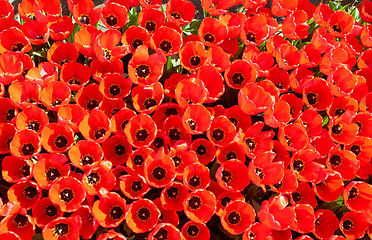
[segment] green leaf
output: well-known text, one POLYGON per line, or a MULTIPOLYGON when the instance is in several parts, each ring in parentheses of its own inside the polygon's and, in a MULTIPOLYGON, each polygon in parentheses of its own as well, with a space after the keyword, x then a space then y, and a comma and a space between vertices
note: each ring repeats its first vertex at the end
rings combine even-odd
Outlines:
POLYGON ((323 122, 322 127, 326 126, 328 124, 329 120, 329 116, 328 115, 324 115, 326 116, 323 116, 323 122))

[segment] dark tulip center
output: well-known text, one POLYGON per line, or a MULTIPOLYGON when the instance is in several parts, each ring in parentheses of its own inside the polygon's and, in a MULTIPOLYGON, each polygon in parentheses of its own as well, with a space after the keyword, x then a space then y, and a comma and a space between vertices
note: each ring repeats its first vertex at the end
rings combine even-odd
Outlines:
POLYGON ((144 207, 142 208, 140 208, 137 213, 138 218, 142 221, 146 221, 151 217, 151 213, 149 209, 144 207))
POLYGON ((133 181, 131 185, 131 190, 134 192, 138 192, 142 190, 142 182, 140 181, 133 181))
POLYGON ((154 168, 152 172, 152 176, 157 180, 159 181, 163 180, 166 176, 166 170, 162 167, 158 166, 154 168))
POLYGON ((164 146, 164 142, 162 138, 158 137, 156 137, 153 142, 152 145, 156 148, 158 149, 159 148, 163 146, 164 146))
POLYGON ((157 105, 157 101, 153 98, 146 98, 143 104, 146 110, 147 109, 148 109, 157 105))
POLYGON ((238 72, 235 72, 232 76, 231 78, 233 83, 237 85, 242 85, 245 81, 245 79, 242 73, 238 72))
POLYGON ((304 162, 302 160, 298 159, 293 161, 293 165, 294 171, 298 172, 302 172, 304 169, 304 162))
POLYGON ((250 31, 247 33, 246 32, 246 37, 248 41, 255 43, 256 43, 257 38, 256 40, 256 34, 250 31))
POLYGON ((224 138, 225 133, 222 129, 218 128, 216 130, 215 128, 212 132, 212 136, 214 140, 218 141, 222 141, 224 138))
POLYGON ((355 199, 359 194, 359 189, 356 187, 354 186, 350 189, 348 198, 351 200, 355 199))
POLYGON ((95 140, 96 139, 98 139, 104 136, 106 132, 107 131, 103 128, 101 128, 97 129, 94 133, 95 140))
POLYGON ((37 189, 33 186, 30 185, 28 186, 24 189, 24 195, 29 199, 33 199, 38 193, 37 189))
POLYGON ((5 119, 10 122, 15 116, 15 109, 11 108, 7 110, 5 114, 5 119))
POLYGON ((170 128, 169 131, 168 136, 169 134, 170 139, 174 141, 180 140, 181 136, 181 131, 177 128, 170 128))
POLYGON ((27 129, 32 130, 36 132, 38 132, 40 129, 40 124, 39 122, 35 120, 30 120, 32 121, 29 121, 27 125, 27 129))
POLYGON ((153 21, 147 21, 145 24, 145 28, 150 32, 151 32, 155 31, 157 24, 153 21))
POLYGON ((25 143, 27 144, 23 144, 20 151, 22 152, 22 154, 27 156, 28 155, 32 155, 34 154, 36 149, 32 143, 25 143))
POLYGON ((14 220, 13 220, 16 226, 20 228, 25 227, 27 225, 28 221, 28 220, 27 216, 19 214, 17 214, 14 218, 14 220))
POLYGON ((343 131, 342 125, 340 124, 334 124, 332 127, 332 133, 336 135, 340 135, 343 131))
POLYGON ((261 180, 264 178, 264 172, 262 168, 258 167, 256 167, 255 170, 255 174, 258 175, 261 180))
POLYGON ((222 175, 221 180, 225 182, 225 183, 229 183, 233 178, 231 171, 225 169, 222 171, 222 175))
POLYGON ((154 235, 154 239, 157 240, 164 240, 168 239, 168 231, 166 229, 162 228, 154 235))
POLYGON ((196 152, 199 156, 203 156, 206 155, 207 151, 207 150, 206 146, 202 145, 200 145, 196 148, 196 152))
POLYGON ((247 138, 246 137, 245 142, 249 148, 251 150, 249 151, 253 151, 255 150, 257 145, 253 138, 247 138))
POLYGON ((226 207, 228 203, 230 203, 232 200, 230 197, 226 196, 222 198, 221 201, 221 205, 224 207, 226 207))
POLYGON ((159 45, 162 50, 167 53, 169 53, 172 49, 172 42, 168 40, 164 40, 162 41, 161 41, 159 45))
POLYGON ((340 33, 342 32, 342 27, 338 24, 334 24, 332 27, 333 31, 340 33))
POLYGON ((201 58, 199 56, 195 55, 196 56, 192 56, 189 61, 192 66, 195 67, 199 66, 201 63, 201 58))
POLYGON ((137 130, 137 131, 135 135, 136 140, 140 142, 142 142, 146 141, 149 136, 149 134, 147 130, 145 129, 141 129, 137 130))
POLYGON ((118 18, 112 14, 110 14, 110 15, 106 17, 106 21, 109 26, 115 26, 118 22, 118 18))
POLYGON ((141 155, 135 155, 133 159, 133 163, 137 166, 141 166, 144 162, 145 160, 143 156, 141 155))
POLYGON ((123 216, 124 212, 122 208, 118 206, 115 206, 111 208, 110 213, 111 218, 115 220, 119 219, 123 216))
POLYGON ((53 233, 59 237, 57 238, 65 236, 69 234, 69 225, 65 223, 58 223, 54 225, 53 233))
POLYGON ((306 94, 306 96, 310 105, 314 105, 318 103, 318 94, 310 92, 311 93, 306 94))
POLYGON ((345 109, 339 108, 335 110, 335 116, 341 116, 345 111, 345 109))
POLYGON ((60 193, 60 196, 61 200, 67 203, 68 203, 72 201, 74 197, 74 194, 72 190, 67 188, 63 189, 60 193))
POLYGON ((200 177, 199 177, 195 175, 193 176, 189 179, 189 185, 195 188, 196 188, 201 185, 200 177))
POLYGON ((117 84, 113 84, 109 87, 109 91, 112 96, 117 96, 121 93, 121 89, 119 85, 117 84))
POLYGON ((180 13, 176 12, 172 12, 170 15, 175 19, 181 19, 181 17, 180 13))
POLYGON ((337 154, 333 155, 330 159, 330 162, 332 166, 336 167, 340 165, 342 162, 342 157, 339 155, 335 155, 337 154))
POLYGON ((177 155, 176 155, 172 157, 173 162, 174 160, 175 166, 177 169, 182 163, 183 162, 181 157, 177 155))
POLYGON ((297 192, 293 192, 295 193, 292 193, 292 198, 295 203, 299 203, 302 199, 302 197, 303 197, 301 193, 297 192))
POLYGON ((172 115, 178 115, 178 112, 176 108, 167 108, 165 111, 165 115, 168 117, 172 115))
POLYGON ((226 160, 236 159, 237 158, 237 154, 235 152, 231 151, 227 153, 226 156, 226 160))
POLYGON ((198 236, 198 235, 200 231, 198 227, 199 226, 193 225, 189 225, 187 229, 187 235, 194 238, 194 237, 198 236))
POLYGON ((132 46, 134 49, 138 49, 136 48, 138 47, 142 45, 143 45, 143 41, 140 39, 134 39, 132 42, 132 46))
POLYGON ((200 208, 202 204, 201 198, 197 196, 193 196, 189 199, 188 204, 188 205, 192 210, 196 210, 200 208))
POLYGON ((52 106, 56 106, 61 104, 62 102, 62 100, 57 98, 58 99, 54 99, 51 104, 52 106))
POLYGON ((111 50, 106 49, 102 49, 104 58, 108 60, 111 60, 112 57, 111 50))
POLYGON ((86 176, 88 184, 93 185, 95 185, 99 183, 101 179, 100 173, 99 175, 97 172, 91 172, 88 176, 87 174, 87 178, 86 176))
POLYGON ((352 151, 357 157, 362 151, 362 149, 360 145, 355 144, 351 146, 350 151, 352 151))
POLYGON ((345 230, 349 231, 354 228, 354 224, 353 221, 349 220, 351 219, 346 219, 343 223, 342 225, 345 230))
POLYGON ((16 43, 12 46, 11 51, 21 51, 25 45, 23 43, 19 42, 16 43))
POLYGON ((230 224, 235 225, 239 224, 241 221, 241 216, 238 212, 234 211, 232 211, 232 212, 228 214, 227 219, 230 224))
POLYGON ((81 158, 81 162, 83 166, 87 165, 91 165, 94 161, 94 158, 93 157, 89 155, 86 155, 81 158))
POLYGON ((51 182, 55 180, 61 176, 62 175, 60 171, 56 168, 48 168, 45 174, 46 176, 47 181, 51 182))
POLYGON ((216 39, 214 35, 210 33, 206 33, 204 36, 204 40, 207 42, 213 43, 216 39))
POLYGON ((23 165, 20 169, 20 171, 23 177, 26 177, 30 175, 30 166, 27 164, 23 165))
POLYGON ((89 101, 88 99, 86 106, 88 110, 91 110, 97 107, 98 107, 99 103, 99 101, 95 99, 90 99, 89 101))
POLYGON ((60 135, 56 137, 55 140, 55 146, 58 148, 65 148, 67 146, 68 140, 66 137, 67 136, 62 135, 60 135))
POLYGON ((125 154, 126 153, 126 149, 125 146, 122 145, 122 144, 118 144, 114 147, 114 151, 117 156, 121 156, 125 154))
POLYGON ((50 217, 52 217, 56 215, 58 211, 56 207, 52 205, 50 205, 46 207, 45 210, 45 214, 50 217))
POLYGON ((79 20, 82 24, 87 25, 90 23, 90 19, 89 16, 86 15, 82 15, 79 19, 79 20))
POLYGON ((136 67, 136 72, 137 76, 141 78, 145 78, 149 76, 150 74, 150 67, 147 65, 140 65, 136 67))
POLYGON ((168 197, 174 199, 178 197, 179 193, 179 192, 178 188, 174 187, 170 187, 166 192, 168 197))

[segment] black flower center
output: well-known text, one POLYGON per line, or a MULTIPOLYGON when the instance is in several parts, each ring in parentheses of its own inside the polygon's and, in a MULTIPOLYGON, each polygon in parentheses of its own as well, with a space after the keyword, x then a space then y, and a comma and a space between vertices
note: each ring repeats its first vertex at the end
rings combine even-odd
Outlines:
POLYGON ((250 151, 254 151, 255 150, 257 145, 253 138, 247 138, 246 137, 245 142, 249 148, 250 151))
POLYGON ((102 49, 104 58, 108 60, 111 60, 112 56, 111 54, 111 50, 106 49, 102 49))
POLYGON ((38 132, 40 129, 40 124, 39 122, 35 120, 30 120, 32 121, 29 121, 27 125, 27 129, 32 130, 36 132, 38 132))
POLYGON ((20 169, 20 171, 23 177, 26 177, 30 175, 30 166, 27 164, 23 165, 20 169))
POLYGON ((338 24, 334 24, 332 27, 333 31, 340 33, 342 32, 342 29, 340 25, 338 24))
POLYGON ((154 235, 154 239, 157 240, 163 240, 168 239, 168 231, 166 229, 162 228, 154 235))
POLYGON ((68 84, 73 85, 73 84, 80 85, 81 83, 82 82, 78 79, 74 77, 72 78, 69 80, 68 79, 68 84))
POLYGON ((172 157, 173 162, 174 160, 175 166, 177 169, 182 163, 183 162, 181 157, 177 155, 176 155, 172 157))
POLYGON ((200 177, 199 177, 195 175, 193 176, 189 179, 189 185, 195 188, 196 188, 201 185, 200 177))
POLYGON ((164 142, 162 138, 158 137, 156 137, 153 142, 152 145, 154 147, 157 149, 163 146, 164 146, 164 142))
POLYGON ((28 186, 24 189, 24 195, 29 199, 33 199, 38 193, 37 189, 33 186, 30 185, 28 186))
POLYGON ((114 148, 114 152, 117 156, 121 156, 125 154, 126 152, 126 148, 121 144, 117 144, 114 148))
POLYGON ((115 220, 119 219, 123 216, 124 212, 122 208, 118 206, 115 206, 111 208, 110 213, 111 218, 115 220))
POLYGON ((360 145, 355 144, 351 146, 350 151, 352 151, 357 157, 362 151, 362 149, 360 145))
POLYGON ((158 166, 154 168, 152 172, 152 176, 157 180, 159 181, 163 180, 166 176, 166 170, 162 167, 158 166))
POLYGON ((33 155, 36 149, 32 143, 25 143, 27 144, 23 144, 20 151, 21 151, 23 155, 27 156, 28 155, 33 155))
POLYGON ((61 200, 67 203, 71 202, 74 198, 74 194, 72 190, 67 188, 65 188, 60 192, 60 196, 61 200))
POLYGON ((242 73, 238 72, 235 72, 232 76, 231 78, 233 83, 237 85, 242 85, 245 81, 245 79, 242 73))
POLYGON ((176 12, 172 12, 170 15, 175 19, 181 19, 181 17, 180 13, 176 12))
POLYGON ((85 15, 82 15, 79 19, 79 21, 83 24, 87 25, 90 23, 90 19, 89 16, 85 15))
POLYGON ((336 135, 340 135, 343 131, 342 125, 340 124, 334 124, 332 127, 332 133, 336 135))
POLYGON ((298 172, 302 172, 304 169, 304 162, 302 160, 298 159, 299 160, 295 160, 293 161, 293 165, 294 171, 298 172))
POLYGON ((302 194, 298 192, 294 192, 293 194, 292 192, 292 198, 295 203, 299 203, 302 199, 302 194))
POLYGON ((228 222, 233 225, 236 225, 240 223, 241 221, 241 216, 238 212, 234 211, 233 211, 229 213, 227 217, 228 222))
POLYGON ((226 160, 236 159, 237 158, 237 154, 235 152, 231 151, 227 153, 226 156, 226 160))
POLYGON ((88 176, 87 174, 87 178, 86 176, 88 184, 93 185, 95 185, 100 182, 101 178, 101 176, 96 172, 91 172, 88 176))
POLYGON ((165 111, 165 115, 168 117, 172 115, 178 115, 178 112, 176 108, 167 108, 165 111))
POLYGON ((23 43, 19 42, 16 43, 12 46, 11 51, 21 51, 25 45, 23 43))
POLYGON ((199 56, 195 55, 196 56, 192 56, 189 61, 192 66, 195 67, 199 66, 201 63, 201 58, 199 56))
POLYGON ((149 136, 149 134, 147 130, 145 129, 140 129, 136 131, 135 137, 137 141, 142 142, 146 141, 149 136))
POLYGON ((354 224, 353 221, 349 220, 351 219, 346 219, 343 223, 342 225, 345 230, 349 231, 354 228, 354 224))
POLYGON ((142 208, 140 208, 137 213, 137 217, 142 221, 146 221, 151 217, 151 213, 149 209, 144 207, 142 208))
POLYGON ((246 37, 248 41, 255 43, 256 43, 257 38, 256 40, 256 34, 250 31, 247 33, 246 32, 246 37))
POLYGON ((335 116, 341 116, 345 111, 345 109, 339 108, 335 110, 335 116))
POLYGON ((169 53, 172 49, 172 42, 168 40, 164 40, 162 41, 161 41, 159 45, 162 50, 167 53, 169 53))
POLYGON ((88 99, 86 106, 88 110, 91 110, 97 107, 98 107, 99 103, 99 101, 95 99, 90 99, 89 101, 88 99))
POLYGON ((200 231, 198 227, 199 226, 193 225, 189 225, 187 229, 187 235, 194 238, 194 237, 198 236, 198 235, 200 231))
POLYGON ((106 132, 107 131, 103 128, 101 128, 97 129, 94 133, 95 140, 96 139, 98 139, 104 136, 106 132))
POLYGON ((138 49, 136 48, 138 47, 142 45, 143 45, 143 41, 140 39, 134 39, 132 42, 132 46, 134 49, 138 49))
POLYGON ((145 24, 145 28, 150 32, 151 32, 155 31, 157 24, 153 21, 147 21, 145 24))
POLYGON ((308 92, 310 93, 306 94, 306 96, 310 105, 314 105, 318 103, 318 94, 312 92, 308 92))
POLYGON ((221 180, 225 182, 225 183, 229 183, 233 178, 231 171, 225 169, 222 171, 222 175, 221 180))
POLYGON ((232 199, 230 197, 226 196, 222 198, 221 201, 221 205, 224 207, 226 207, 228 203, 230 203, 232 199))
POLYGON ((68 141, 66 137, 67 136, 62 135, 60 135, 56 137, 54 143, 55 141, 55 146, 58 148, 65 148, 67 145, 68 141))
POLYGON ((121 93, 121 89, 119 85, 117 84, 113 84, 109 87, 109 91, 112 96, 117 96, 121 93))
POLYGON ((47 181, 51 182, 58 178, 62 175, 60 171, 56 168, 48 168, 45 174, 46 176, 47 181))
POLYGON ((197 124, 193 119, 189 119, 188 118, 187 123, 189 126, 191 130, 196 130, 197 126, 197 124))
POLYGON ((134 192, 138 192, 142 190, 142 182, 140 181, 133 181, 131 185, 131 190, 134 192))
POLYGON ((222 141, 224 138, 225 133, 222 129, 218 128, 216 130, 215 128, 212 132, 212 136, 215 141, 222 141))
POLYGON ((332 166, 336 167, 340 165, 342 162, 342 157, 339 155, 335 155, 337 154, 333 155, 330 159, 330 162, 332 166))
POLYGON ((359 194, 359 189, 356 187, 354 186, 350 189, 348 198, 351 200, 355 199, 359 194))
POLYGON ((57 208, 53 205, 50 205, 46 207, 45 210, 45 214, 50 217, 52 217, 56 215, 58 211, 57 212, 57 208))
POLYGON ((94 158, 93 157, 89 155, 86 155, 82 157, 81 160, 80 160, 83 166, 87 165, 91 165, 94 161, 94 158))
POLYGON ((261 180, 264 178, 264 172, 262 168, 258 167, 256 167, 255 170, 255 174, 258 175, 261 180))
POLYGON ((216 39, 214 35, 210 33, 206 33, 204 36, 204 40, 207 42, 213 43, 215 40, 216 39))
POLYGON ((202 156, 203 156, 207 153, 207 149, 206 146, 202 145, 199 145, 196 149, 196 151, 197 155, 202 156))
POLYGON ((55 236, 56 234, 58 238, 61 237, 65 236, 69 234, 69 225, 66 223, 58 223, 54 225, 54 227, 53 232, 55 236))
POLYGON ((52 106, 56 106, 61 104, 62 102, 62 100, 57 98, 58 99, 54 99, 51 104, 52 106))
POLYGON ((144 162, 145 160, 143 156, 141 155, 135 155, 133 159, 133 163, 137 166, 141 166, 144 162))
POLYGON ((120 124, 122 125, 120 125, 122 130, 124 130, 129 121, 130 120, 125 120, 120 124))
POLYGON ((27 216, 19 214, 17 214, 14 218, 14 220, 13 220, 16 226, 20 228, 25 227, 27 225, 28 221, 28 220, 27 216))
POLYGON ((178 188, 174 187, 170 187, 166 192, 168 197, 174 199, 178 197, 179 193, 179 192, 178 188))
POLYGON ((147 65, 140 65, 136 67, 136 75, 141 78, 145 78, 149 76, 150 74, 150 67, 147 65))
POLYGON ((109 26, 113 26, 117 24, 118 22, 118 18, 115 16, 111 14, 110 15, 106 17, 106 21, 109 26))
POLYGON ((146 110, 147 109, 148 109, 157 105, 157 101, 153 98, 146 98, 143 104, 146 110))
POLYGON ((169 131, 168 136, 169 134, 170 139, 174 141, 180 140, 181 136, 181 131, 177 128, 170 128, 169 131))
POLYGON ((7 110, 5 114, 5 119, 10 122, 15 116, 15 109, 11 108, 7 110))
POLYGON ((200 208, 202 204, 201 198, 197 196, 192 196, 188 201, 188 205, 192 210, 196 210, 200 208))

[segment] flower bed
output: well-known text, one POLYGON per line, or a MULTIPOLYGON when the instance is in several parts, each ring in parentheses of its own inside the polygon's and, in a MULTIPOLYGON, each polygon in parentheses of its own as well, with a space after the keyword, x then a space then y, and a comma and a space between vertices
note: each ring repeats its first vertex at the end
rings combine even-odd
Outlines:
POLYGON ((372 235, 372 162, 372 94, 372 27, 372 1, 366 0, 358 4, 345 6, 333 1, 315 6, 307 0, 273 0, 269 9, 265 0, 201 0, 204 18, 196 20, 194 3, 184 0, 170 0, 166 5, 159 0, 109 0, 97 8, 91 0, 67 0, 70 16, 62 16, 60 0, 23 0, 18 7, 19 16, 14 18, 14 8, 8 1, 0 0, 0 146, 2 178, 0 182, 0 239, 46 239, 50 240, 105 239, 186 239, 300 240, 317 239, 370 239, 372 235), (236 12, 227 11, 235 5, 236 12))

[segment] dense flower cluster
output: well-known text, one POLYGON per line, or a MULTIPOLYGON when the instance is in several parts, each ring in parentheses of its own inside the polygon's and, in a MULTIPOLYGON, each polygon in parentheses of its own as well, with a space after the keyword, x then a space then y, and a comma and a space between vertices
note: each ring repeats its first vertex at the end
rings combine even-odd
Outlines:
POLYGON ((7 0, 0 0, 0 153, 1 158, 0 239, 30 240, 37 235, 47 240, 110 239, 188 240, 222 239, 265 240, 355 239, 372 237, 372 112, 372 5, 372 0, 366 0, 357 5, 342 6, 332 1, 316 6, 305 0, 272 0, 269 9, 266 0, 201 0, 204 18, 195 20, 195 6, 187 0, 169 0, 166 5, 160 0, 109 0, 99 7, 94 6, 93 0, 67 0, 70 16, 62 16, 61 0, 24 0, 18 5, 19 21, 15 20, 13 7, 7 0))

